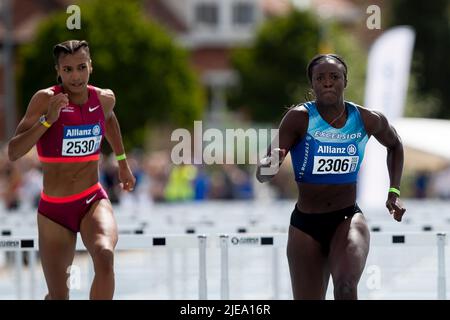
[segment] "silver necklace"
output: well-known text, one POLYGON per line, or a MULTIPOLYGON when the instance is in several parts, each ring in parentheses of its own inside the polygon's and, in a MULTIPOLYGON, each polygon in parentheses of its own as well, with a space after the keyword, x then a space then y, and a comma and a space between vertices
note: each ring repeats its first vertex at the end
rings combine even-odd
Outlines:
POLYGON ((332 124, 340 118, 341 118, 343 114, 344 114, 346 110, 345 105, 344 106, 344 107, 341 113, 333 120, 328 124, 331 126, 332 126, 332 124))

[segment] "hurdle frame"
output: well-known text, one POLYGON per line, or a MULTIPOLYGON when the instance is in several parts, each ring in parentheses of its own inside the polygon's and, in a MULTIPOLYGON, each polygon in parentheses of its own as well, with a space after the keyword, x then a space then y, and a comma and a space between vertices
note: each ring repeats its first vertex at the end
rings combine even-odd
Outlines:
MULTIPOLYGON (((242 246, 249 247, 272 247, 272 286, 274 299, 279 299, 279 288, 278 284, 279 268, 278 249, 286 247, 287 239, 287 233, 235 233, 231 234, 206 235, 202 234, 174 234, 160 235, 138 234, 120 234, 116 250, 126 250, 149 249, 153 247, 164 247, 170 249, 188 249, 197 248, 199 253, 198 292, 198 299, 203 300, 208 299, 207 279, 207 248, 213 247, 220 249, 220 299, 225 300, 230 299, 229 258, 229 248, 242 246)), ((371 234, 371 246, 431 246, 437 246, 437 299, 442 300, 446 299, 445 249, 447 245, 447 238, 445 233, 420 232, 400 233, 385 233, 377 232, 371 234)), ((29 237, 7 236, 0 236, 0 251, 8 251, 15 252, 15 264, 17 299, 23 299, 22 286, 23 252, 29 252, 30 256, 31 299, 35 299, 35 284, 36 252, 38 248, 38 238, 34 236, 29 237)), ((78 251, 86 250, 78 234, 76 249, 78 251)), ((169 289, 173 293, 173 282, 169 289)))

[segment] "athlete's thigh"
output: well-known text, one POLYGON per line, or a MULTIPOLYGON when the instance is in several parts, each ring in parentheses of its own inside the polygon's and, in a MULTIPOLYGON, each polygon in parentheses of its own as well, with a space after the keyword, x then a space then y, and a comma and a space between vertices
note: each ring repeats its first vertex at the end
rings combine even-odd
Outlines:
POLYGON ((329 261, 330 269, 333 278, 333 282, 335 283, 344 279, 350 281, 358 282, 364 269, 369 250, 370 240, 370 234, 364 217, 361 213, 357 213, 350 218, 343 221, 337 228, 330 245, 329 261))
POLYGON ((287 247, 287 253, 294 299, 324 299, 329 279, 329 271, 327 262, 327 258, 323 253, 320 244, 310 236, 304 232, 292 226, 289 226, 288 242, 287 247))
POLYGON ((117 243, 118 237, 117 224, 113 212, 112 205, 108 199, 103 199, 93 204, 89 212, 83 217, 80 227, 80 233, 84 244, 91 254, 95 253, 95 250, 105 248, 110 250, 114 249, 117 243))

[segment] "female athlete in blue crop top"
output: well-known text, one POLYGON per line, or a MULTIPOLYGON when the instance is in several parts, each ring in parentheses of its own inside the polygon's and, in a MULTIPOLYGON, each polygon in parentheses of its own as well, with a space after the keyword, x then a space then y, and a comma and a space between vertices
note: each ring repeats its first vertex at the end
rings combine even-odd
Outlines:
POLYGON ((363 158, 365 145, 372 134, 387 150, 387 164, 392 192, 388 192, 386 206, 396 220, 400 222, 405 211, 395 191, 399 189, 403 166, 403 148, 400 138, 383 114, 366 109, 350 102, 344 101, 343 93, 347 83, 347 66, 341 57, 332 54, 315 56, 306 69, 316 99, 290 109, 283 118, 280 125, 278 135, 273 142, 266 157, 262 159, 257 169, 257 179, 261 182, 269 181, 274 175, 289 150, 291 154, 294 172, 298 187, 298 201, 292 213, 289 231, 287 250, 294 299, 325 299, 330 273, 333 280, 335 299, 357 299, 357 285, 364 268, 369 249, 369 231, 363 215, 356 202, 356 179, 363 158))

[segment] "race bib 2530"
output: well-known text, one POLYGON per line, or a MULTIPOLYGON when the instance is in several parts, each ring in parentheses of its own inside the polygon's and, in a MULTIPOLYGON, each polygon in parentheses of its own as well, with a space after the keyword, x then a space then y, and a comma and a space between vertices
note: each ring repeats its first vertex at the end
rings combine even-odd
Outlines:
POLYGON ((68 126, 64 127, 63 139, 62 144, 62 156, 83 156, 92 154, 96 152, 99 148, 101 143, 102 137, 102 132, 101 128, 99 124, 90 124, 92 125, 68 126))

